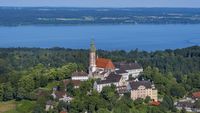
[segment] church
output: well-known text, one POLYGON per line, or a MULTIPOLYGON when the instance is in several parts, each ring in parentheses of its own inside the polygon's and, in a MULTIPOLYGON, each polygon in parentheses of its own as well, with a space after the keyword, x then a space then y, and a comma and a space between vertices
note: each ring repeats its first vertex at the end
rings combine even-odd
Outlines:
POLYGON ((142 66, 136 62, 132 63, 122 62, 117 62, 113 63, 111 59, 101 58, 99 58, 96 54, 96 49, 94 41, 92 40, 90 45, 89 62, 89 69, 88 67, 89 73, 89 78, 101 78, 102 80, 109 76, 112 73, 119 74, 117 75, 122 75, 122 78, 125 80, 129 80, 130 75, 133 78, 137 78, 143 70, 142 66))
POLYGON ((112 60, 104 58, 98 58, 96 55, 96 49, 94 41, 92 39, 90 46, 89 62, 89 77, 92 78, 99 78, 103 79, 109 75, 111 73, 115 71, 115 67, 112 61, 112 60))

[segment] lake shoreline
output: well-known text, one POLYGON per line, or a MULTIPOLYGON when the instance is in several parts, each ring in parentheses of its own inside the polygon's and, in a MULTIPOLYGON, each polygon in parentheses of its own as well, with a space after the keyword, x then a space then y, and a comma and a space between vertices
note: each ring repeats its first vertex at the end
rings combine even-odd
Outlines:
POLYGON ((167 24, 161 23, 145 23, 141 24, 143 23, 136 24, 132 23, 132 24, 130 23, 125 24, 127 23, 118 24, 116 23, 117 24, 109 23, 104 23, 106 24, 102 23, 102 24, 100 23, 98 24, 32 24, 16 25, 0 25, 0 27, 21 27, 25 26, 23 27, 29 26, 44 27, 49 27, 53 26, 53 27, 68 26, 111 26, 115 25, 113 26, 126 25, 132 25, 130 26, 139 25, 200 25, 200 23, 165 23, 167 24))

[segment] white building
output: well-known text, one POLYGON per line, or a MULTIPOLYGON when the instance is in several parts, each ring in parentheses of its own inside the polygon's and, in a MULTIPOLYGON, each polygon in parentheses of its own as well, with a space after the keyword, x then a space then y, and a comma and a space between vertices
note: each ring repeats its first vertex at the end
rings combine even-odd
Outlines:
POLYGON ((123 75, 125 79, 127 79, 128 81, 129 77, 130 76, 134 78, 136 78, 141 74, 139 73, 143 72, 143 70, 142 66, 137 63, 138 62, 133 63, 119 62, 120 63, 115 63, 116 69, 115 69, 117 73, 118 74, 123 75))
POLYGON ((112 84, 116 86, 117 87, 125 85, 124 84, 124 82, 121 75, 111 74, 107 77, 106 78, 105 80, 101 80, 94 83, 94 89, 95 89, 99 92, 101 92, 103 88, 103 87, 107 86, 111 86, 112 84))
POLYGON ((139 98, 143 98, 144 100, 148 95, 153 101, 157 101, 158 100, 157 93, 157 88, 156 90, 154 84, 153 84, 149 81, 132 81, 131 83, 130 81, 131 96, 132 99, 135 100, 139 98))
POLYGON ((73 80, 77 80, 84 81, 88 80, 89 78, 87 73, 82 71, 83 72, 76 72, 72 73, 71 79, 73 80))

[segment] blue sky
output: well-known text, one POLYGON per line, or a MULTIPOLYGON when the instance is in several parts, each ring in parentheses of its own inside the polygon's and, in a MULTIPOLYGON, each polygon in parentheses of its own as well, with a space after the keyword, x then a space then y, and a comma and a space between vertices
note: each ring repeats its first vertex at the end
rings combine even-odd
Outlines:
POLYGON ((200 0, 0 0, 0 6, 54 6, 61 7, 59 6, 66 7, 193 7, 200 8, 200 0))

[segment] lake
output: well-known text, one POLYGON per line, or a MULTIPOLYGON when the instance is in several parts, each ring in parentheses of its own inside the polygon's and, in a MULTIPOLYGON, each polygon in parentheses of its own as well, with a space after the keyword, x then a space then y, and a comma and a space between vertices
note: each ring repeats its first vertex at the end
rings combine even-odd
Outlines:
POLYGON ((128 50, 135 49, 151 51, 158 50, 169 49, 167 48, 173 49, 186 47, 194 45, 200 45, 200 25, 198 24, 194 25, 190 24, 191 25, 185 25, 180 24, 176 25, 91 25, 69 26, 29 26, 7 27, 0 27, 0 47, 38 47, 45 48, 54 47, 77 48, 89 48, 90 39, 94 39, 98 49, 113 50, 120 50, 118 49, 128 50))

